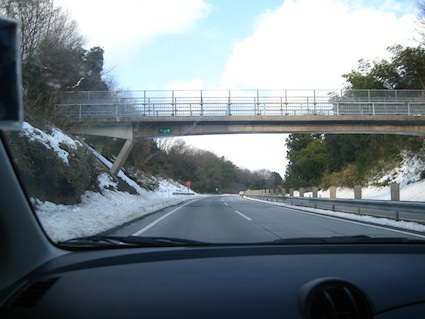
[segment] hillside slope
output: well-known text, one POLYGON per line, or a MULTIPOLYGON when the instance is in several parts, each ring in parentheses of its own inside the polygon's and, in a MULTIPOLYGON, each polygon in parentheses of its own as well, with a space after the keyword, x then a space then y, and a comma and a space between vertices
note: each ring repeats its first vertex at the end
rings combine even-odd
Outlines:
POLYGON ((137 179, 122 172, 114 179, 108 174, 108 170, 101 162, 110 166, 110 162, 98 153, 56 128, 49 130, 41 130, 25 122, 23 130, 19 133, 13 133, 8 136, 9 147, 13 156, 16 168, 35 209, 36 213, 47 232, 53 240, 64 240, 75 237, 93 235, 149 213, 181 202, 193 196, 172 195, 175 193, 187 192, 187 188, 171 180, 149 176, 145 176, 140 171, 138 176, 144 176, 143 180, 137 179))

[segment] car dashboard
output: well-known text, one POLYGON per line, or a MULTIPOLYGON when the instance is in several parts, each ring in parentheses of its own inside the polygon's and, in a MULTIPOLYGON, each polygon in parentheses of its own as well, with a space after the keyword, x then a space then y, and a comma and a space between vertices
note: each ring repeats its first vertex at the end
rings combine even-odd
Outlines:
POLYGON ((78 251, 60 256, 39 267, 10 289, 1 306, 0 318, 101 318, 265 318, 421 318, 425 312, 425 277, 422 272, 425 261, 425 248, 421 245, 351 245, 328 244, 324 245, 254 245, 213 247, 131 248, 90 251, 78 251))
POLYGON ((0 114, 0 318, 180 318, 263 318, 354 319, 425 318, 425 245, 421 243, 298 243, 206 245, 173 247, 93 248, 65 248, 51 242, 43 230, 16 175, 15 170, 6 150, 2 129, 17 129, 23 125, 22 98, 17 37, 18 24, 9 20, 1 24, 11 33, 3 39, 13 39, 0 54, 10 59, 10 51, 15 54, 10 73, 0 74, 9 88, 4 86, 0 92, 0 108, 4 102, 10 108, 0 114))

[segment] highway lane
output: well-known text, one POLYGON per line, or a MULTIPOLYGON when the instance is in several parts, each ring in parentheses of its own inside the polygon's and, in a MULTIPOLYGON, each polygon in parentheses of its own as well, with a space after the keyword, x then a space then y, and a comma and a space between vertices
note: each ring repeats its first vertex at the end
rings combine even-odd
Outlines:
POLYGON ((147 217, 114 230, 110 235, 161 236, 183 238, 217 243, 228 242, 238 243, 271 241, 277 239, 283 238, 344 236, 365 235, 375 237, 400 237, 419 238, 415 235, 402 231, 397 231, 378 226, 373 226, 353 221, 342 220, 337 218, 314 214, 287 207, 283 207, 245 199, 238 196, 211 196, 189 201, 182 205, 165 209, 147 217))

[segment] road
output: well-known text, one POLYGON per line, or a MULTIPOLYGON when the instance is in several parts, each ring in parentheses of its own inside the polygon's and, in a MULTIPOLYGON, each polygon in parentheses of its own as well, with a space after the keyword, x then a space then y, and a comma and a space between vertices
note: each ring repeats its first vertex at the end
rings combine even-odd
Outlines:
POLYGON ((109 235, 161 236, 183 238, 218 243, 229 242, 238 243, 271 241, 282 238, 309 237, 323 237, 365 235, 375 237, 404 237, 425 239, 425 236, 410 234, 406 231, 391 230, 380 226, 375 226, 353 221, 344 220, 333 217, 309 213, 287 207, 275 206, 271 204, 254 201, 236 196, 211 196, 189 201, 174 207, 168 208, 111 231, 109 235))

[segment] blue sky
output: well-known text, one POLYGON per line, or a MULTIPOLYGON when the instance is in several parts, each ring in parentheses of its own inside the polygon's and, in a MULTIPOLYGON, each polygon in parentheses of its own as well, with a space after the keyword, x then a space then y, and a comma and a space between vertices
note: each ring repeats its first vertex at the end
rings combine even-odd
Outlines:
MULTIPOLYGON (((81 33, 86 36, 88 47, 97 45, 105 48, 105 67, 109 74, 115 78, 121 88, 133 90, 156 89, 292 89, 296 88, 339 89, 345 84, 341 75, 355 68, 360 58, 373 59, 387 57, 386 47, 394 44, 417 45, 416 22, 416 0, 360 0, 283 0, 123 0, 117 1, 99 0, 58 0, 79 23, 81 33)), ((286 163, 284 143, 285 135, 214 136, 186 138, 191 144, 225 156, 240 166, 252 169, 266 168, 283 174, 286 163)))
POLYGON ((235 41, 244 39, 255 31, 256 20, 266 10, 274 9, 281 4, 281 0, 245 1, 224 1, 207 2, 209 7, 205 10, 204 16, 182 33, 172 33, 164 34, 146 44, 140 51, 135 60, 130 63, 114 66, 113 73, 125 88, 134 89, 146 88, 163 89, 174 82, 190 82, 194 79, 202 79, 204 87, 214 88, 218 86, 224 63, 231 54, 232 50, 232 45, 235 41))

